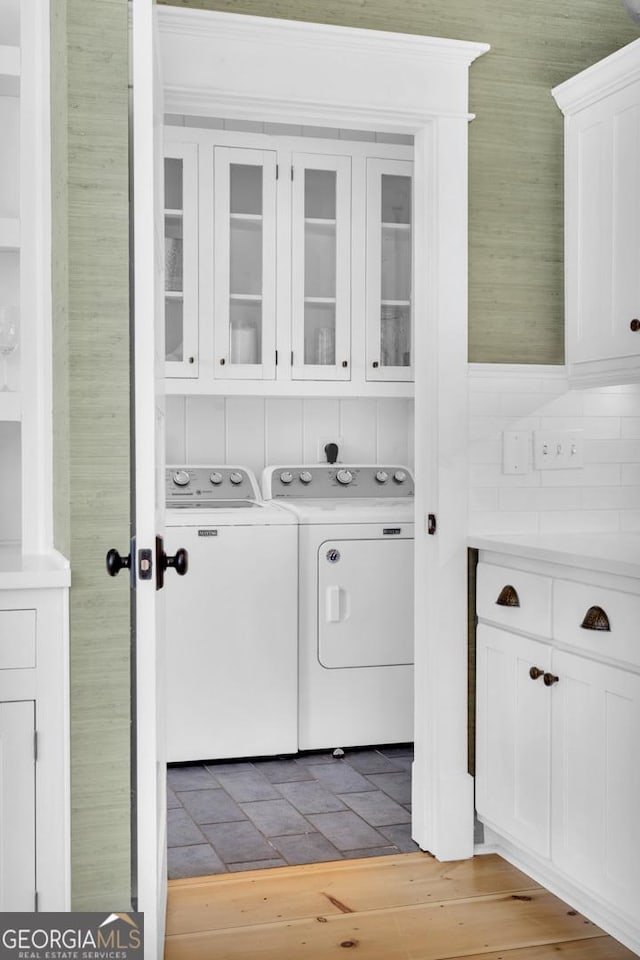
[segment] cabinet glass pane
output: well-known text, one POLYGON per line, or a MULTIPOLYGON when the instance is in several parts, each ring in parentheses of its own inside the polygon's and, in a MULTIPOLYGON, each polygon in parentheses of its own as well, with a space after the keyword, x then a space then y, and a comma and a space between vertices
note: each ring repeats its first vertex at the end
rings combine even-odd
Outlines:
POLYGON ((258 364, 262 362, 262 347, 261 343, 262 325, 262 305, 260 301, 249 301, 238 298, 231 301, 230 306, 230 363, 235 364, 258 364))
POLYGON ((382 305, 381 310, 381 366, 403 367, 410 366, 411 358, 411 306, 398 306, 382 305))
POLYGON ((167 215, 165 219, 165 289, 169 291, 182 291, 183 287, 183 222, 181 216, 167 215))
POLYGON ((398 223, 411 224, 411 177, 382 174, 381 179, 382 211, 382 223, 398 223))
POLYGON ((323 219, 336 220, 336 171, 330 170, 320 170, 306 169, 305 174, 305 219, 323 219))
POLYGON ((335 365, 335 304, 305 303, 304 318, 304 364, 319 365, 335 365))
POLYGON ((262 186, 263 171, 261 166, 238 164, 230 164, 230 210, 232 214, 239 214, 261 216, 263 209, 262 186))
POLYGON ((235 219, 232 215, 230 227, 230 291, 232 295, 260 295, 262 291, 262 221, 235 219))
POLYGON ((389 226, 383 224, 381 240, 381 296, 382 300, 404 301, 409 302, 411 295, 411 231, 408 225, 389 226))
POLYGON ((183 302, 182 298, 165 298, 165 353, 167 361, 180 362, 184 360, 184 352, 183 339, 184 335, 183 302))
POLYGON ((164 180, 165 198, 165 209, 180 210, 183 208, 183 163, 182 159, 176 158, 165 158, 164 164, 165 182, 164 180))
POLYGON ((305 227, 305 296, 317 298, 336 298, 336 228, 334 223, 315 223, 306 222, 305 227))

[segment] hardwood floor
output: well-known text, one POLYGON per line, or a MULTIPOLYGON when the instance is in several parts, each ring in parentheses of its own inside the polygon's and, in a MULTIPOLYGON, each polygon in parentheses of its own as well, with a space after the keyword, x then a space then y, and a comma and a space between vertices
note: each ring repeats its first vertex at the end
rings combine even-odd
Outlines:
POLYGON ((350 956, 365 960, 454 960, 458 957, 487 960, 631 960, 635 955, 529 878, 494 854, 463 861, 441 864, 427 854, 414 854, 228 874, 170 882, 165 960, 329 960, 350 956))

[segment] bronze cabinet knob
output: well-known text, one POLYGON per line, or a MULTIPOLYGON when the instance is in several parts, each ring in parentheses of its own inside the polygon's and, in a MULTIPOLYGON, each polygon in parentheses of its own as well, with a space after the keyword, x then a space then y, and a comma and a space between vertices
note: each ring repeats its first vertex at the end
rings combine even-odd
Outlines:
POLYGON ((638 332, 639 329, 640 331, 640 319, 635 318, 631 320, 630 325, 630 330, 633 332, 638 332))
POLYGON ((529 675, 532 680, 536 680, 544 676, 544 671, 536 666, 532 666, 529 671, 529 675))
POLYGON ((560 677, 551 674, 550 672, 545 672, 543 677, 543 681, 545 686, 549 687, 558 682, 560 677))

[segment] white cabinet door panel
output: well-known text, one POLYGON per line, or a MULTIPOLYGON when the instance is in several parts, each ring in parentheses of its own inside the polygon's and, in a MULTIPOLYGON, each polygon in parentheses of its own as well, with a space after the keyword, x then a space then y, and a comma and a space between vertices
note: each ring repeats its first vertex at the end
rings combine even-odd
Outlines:
POLYGON ((479 816, 529 849, 543 856, 549 856, 550 826, 550 690, 544 686, 542 676, 532 680, 529 669, 536 667, 543 672, 550 669, 551 649, 545 644, 481 624, 477 636, 477 724, 476 805, 479 816))
POLYGON ((638 760, 638 744, 640 740, 640 676, 566 653, 554 651, 553 670, 560 680, 553 686, 553 857, 558 866, 577 882, 628 912, 636 911, 640 900, 640 766, 638 760))
POLYGON ((31 911, 35 909, 35 786, 34 741, 34 701, 0 702, 0 847, 3 867, 0 872, 0 911, 31 911))

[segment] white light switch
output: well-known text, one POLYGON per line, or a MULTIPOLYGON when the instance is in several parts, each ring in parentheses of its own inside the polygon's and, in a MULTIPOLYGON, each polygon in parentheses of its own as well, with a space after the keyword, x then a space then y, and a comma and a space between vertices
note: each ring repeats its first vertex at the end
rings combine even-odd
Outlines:
POLYGON ((529 431, 503 432, 503 473, 511 475, 524 475, 530 472, 530 455, 531 435, 529 431))
POLYGON ((572 431, 534 431, 534 460, 536 469, 542 470, 559 469, 578 469, 583 467, 583 430, 574 430, 572 431))

